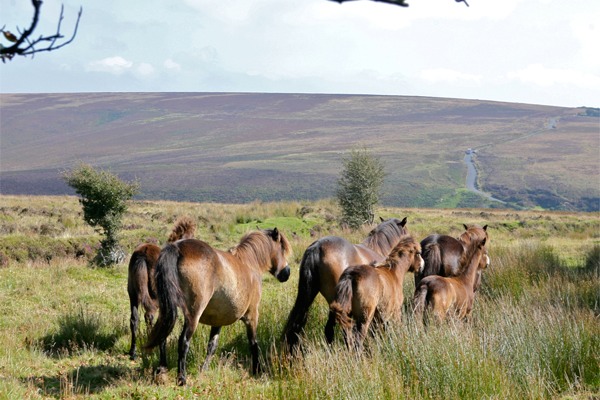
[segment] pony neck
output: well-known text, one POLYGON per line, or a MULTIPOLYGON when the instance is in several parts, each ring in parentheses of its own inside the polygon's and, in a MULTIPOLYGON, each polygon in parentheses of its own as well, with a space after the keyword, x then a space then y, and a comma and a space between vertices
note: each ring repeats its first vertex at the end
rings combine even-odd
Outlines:
POLYGON ((396 279, 401 283, 403 282, 405 276, 409 269, 411 264, 409 257, 407 253, 403 253, 401 257, 397 257, 389 258, 384 266, 388 267, 396 279))
POLYGON ((483 249, 476 245, 474 252, 473 250, 471 254, 469 263, 458 277, 460 280, 471 287, 475 284, 476 275, 483 255, 483 249))
POLYGON ((251 232, 243 237, 236 246, 229 250, 230 253, 252 269, 263 272, 269 269, 268 263, 270 258, 268 239, 265 235, 259 232, 251 232))

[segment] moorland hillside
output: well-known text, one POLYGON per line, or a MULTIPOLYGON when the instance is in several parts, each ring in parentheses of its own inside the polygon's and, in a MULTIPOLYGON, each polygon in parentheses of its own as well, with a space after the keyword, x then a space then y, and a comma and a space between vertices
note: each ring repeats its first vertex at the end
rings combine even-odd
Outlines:
POLYGON ((245 203, 250 201, 311 200, 332 197, 343 154, 355 146, 365 146, 382 159, 387 173, 383 203, 392 206, 429 207, 491 207, 594 211, 600 209, 600 187, 598 183, 600 137, 598 116, 586 108, 570 108, 473 100, 395 96, 221 93, 84 93, 80 94, 1 94, 0 192, 4 194, 72 194, 59 175, 79 160, 110 170, 125 179, 139 179, 142 189, 141 198, 151 199, 245 203), (473 150, 478 189, 506 203, 494 202, 465 189, 466 166, 463 159, 468 148, 473 150))

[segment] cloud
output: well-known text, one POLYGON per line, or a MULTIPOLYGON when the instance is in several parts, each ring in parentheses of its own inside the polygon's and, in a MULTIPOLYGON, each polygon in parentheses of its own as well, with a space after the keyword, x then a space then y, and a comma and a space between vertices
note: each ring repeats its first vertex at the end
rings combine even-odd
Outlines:
POLYGON ((589 88, 595 86, 600 88, 600 76, 576 70, 555 68, 548 68, 540 64, 529 64, 526 68, 516 71, 509 72, 507 76, 510 79, 520 81, 524 83, 533 84, 538 86, 547 87, 555 85, 573 85, 585 88, 589 88))
POLYGON ((100 72, 107 72, 116 75, 120 75, 129 70, 133 67, 133 62, 127 60, 122 57, 117 56, 101 59, 103 60, 93 61, 89 63, 86 69, 87 71, 100 72))
POLYGON ((181 69, 181 65, 173 60, 172 59, 168 59, 164 61, 163 65, 167 70, 180 71, 181 69))

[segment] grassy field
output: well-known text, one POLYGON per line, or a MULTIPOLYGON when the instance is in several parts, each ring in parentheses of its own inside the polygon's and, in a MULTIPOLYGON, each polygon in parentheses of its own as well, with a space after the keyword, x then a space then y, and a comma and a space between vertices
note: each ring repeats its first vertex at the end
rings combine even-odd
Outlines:
MULTIPOLYGON (((305 248, 318 237, 334 233, 359 243, 370 229, 353 232, 338 228, 336 206, 329 201, 261 203, 238 205, 141 201, 132 203, 126 217, 121 242, 128 252, 144 240, 163 243, 176 218, 186 214, 198 222, 197 237, 222 250, 236 244, 244 232, 258 227, 279 227, 293 244, 292 277, 285 284, 265 275, 258 333, 264 372, 256 377, 249 376, 250 360, 243 323, 223 328, 217 353, 208 371, 200 375, 197 370, 204 357, 209 328, 201 325, 193 339, 188 360, 188 387, 175 387, 177 325, 168 345, 170 371, 166 382, 154 383, 151 370, 158 364, 154 352, 131 362, 126 354, 129 344, 129 307, 126 289, 127 265, 101 269, 88 266, 100 237, 84 223, 75 197, 40 197, 0 196, 0 398, 14 399, 71 398, 202 398, 361 399, 448 399, 452 398, 537 399, 597 399, 600 393, 600 214, 477 209, 417 209, 379 208, 378 217, 408 217, 408 229, 419 240, 433 232, 459 235, 463 224, 489 224, 491 268, 486 271, 470 323, 451 323, 422 330, 407 311, 404 322, 367 341, 368 355, 357 356, 347 352, 338 331, 333 347, 326 346, 322 332, 326 318, 326 303, 320 298, 313 308, 307 325, 303 357, 293 362, 281 356, 280 335, 296 294, 298 264, 305 248)), ((410 299, 415 286, 409 276, 404 287, 406 299, 410 299)))

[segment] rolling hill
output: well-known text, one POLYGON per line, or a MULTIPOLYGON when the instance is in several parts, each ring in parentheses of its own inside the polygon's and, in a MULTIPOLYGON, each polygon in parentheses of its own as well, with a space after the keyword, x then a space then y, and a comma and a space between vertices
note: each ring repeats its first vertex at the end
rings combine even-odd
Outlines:
POLYGON ((59 175, 80 160, 110 170, 124 179, 138 179, 141 185, 141 198, 236 203, 257 200, 312 200, 334 195, 342 155, 353 146, 365 146, 380 158, 386 167, 387 174, 383 203, 392 206, 429 207, 503 207, 593 211, 600 210, 600 118, 585 108, 570 108, 473 100, 394 96, 302 94, 202 93, 83 93, 79 94, 0 94, 0 193, 5 194, 72 194, 59 175), (473 148, 479 189, 507 203, 496 203, 465 189, 466 166, 462 159, 468 148, 473 148))

